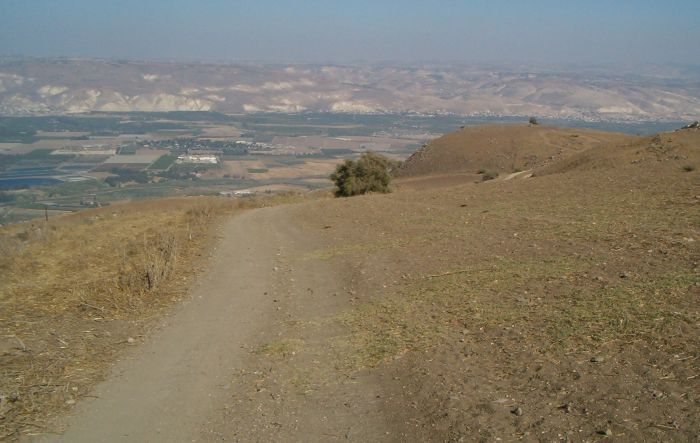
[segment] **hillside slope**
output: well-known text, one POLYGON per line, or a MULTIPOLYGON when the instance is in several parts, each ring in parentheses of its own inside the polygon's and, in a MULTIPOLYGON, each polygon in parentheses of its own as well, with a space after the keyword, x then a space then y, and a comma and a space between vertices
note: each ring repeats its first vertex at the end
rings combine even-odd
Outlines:
POLYGON ((404 433, 415 441, 596 441, 611 437, 626 441, 697 441, 700 427, 700 247, 700 132, 681 131, 617 146, 593 148, 584 156, 589 162, 571 168, 567 162, 552 165, 549 173, 522 180, 499 180, 329 202, 306 207, 298 219, 314 224, 329 246, 313 255, 313 259, 354 269, 355 279, 349 294, 358 306, 339 319, 353 328, 348 364, 377 371, 385 381, 383 396, 388 410, 397 411, 404 433), (588 167, 600 161, 605 167, 588 167))
POLYGON ((575 153, 560 161, 541 167, 536 170, 537 175, 601 169, 610 171, 622 168, 627 169, 631 168, 648 173, 655 173, 656 166, 661 162, 671 162, 682 167, 694 167, 698 154, 698 141, 700 137, 700 129, 692 128, 657 134, 652 136, 628 139, 621 143, 607 143, 593 146, 589 149, 575 153))
POLYGON ((572 129, 546 126, 512 125, 489 125, 483 126, 466 127, 456 132, 445 135, 431 142, 409 157, 398 172, 399 177, 409 177, 460 172, 475 173, 480 170, 493 171, 501 173, 532 169, 556 162, 577 153, 599 146, 617 145, 634 141, 637 137, 621 134, 582 129, 572 129))

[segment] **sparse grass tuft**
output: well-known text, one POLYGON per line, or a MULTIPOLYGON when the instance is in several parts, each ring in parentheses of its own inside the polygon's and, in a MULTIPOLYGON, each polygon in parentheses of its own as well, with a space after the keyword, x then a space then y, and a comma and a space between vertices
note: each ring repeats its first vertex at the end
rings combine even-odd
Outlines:
POLYGON ((682 167, 683 171, 687 172, 691 172, 695 170, 696 169, 695 166, 691 164, 687 164, 682 167))
POLYGON ((286 358, 294 354, 303 348, 304 344, 303 340, 295 339, 287 339, 279 341, 269 342, 261 346, 257 351, 257 353, 276 358, 286 358))
POLYGON ((492 180, 498 177, 498 172, 494 171, 487 171, 483 173, 482 177, 482 181, 485 181, 492 180))

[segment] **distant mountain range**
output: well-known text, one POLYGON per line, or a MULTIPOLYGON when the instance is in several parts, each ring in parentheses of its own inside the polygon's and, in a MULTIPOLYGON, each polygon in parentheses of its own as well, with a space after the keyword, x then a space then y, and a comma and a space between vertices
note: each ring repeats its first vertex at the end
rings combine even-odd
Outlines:
POLYGON ((0 115, 64 114, 97 111, 215 111, 227 113, 279 112, 400 113, 526 116, 588 120, 642 121, 649 120, 696 120, 700 114, 700 73, 697 69, 661 68, 642 72, 631 70, 598 70, 502 68, 424 65, 415 67, 395 65, 351 66, 329 65, 216 64, 78 59, 1 58, 0 63, 0 115))

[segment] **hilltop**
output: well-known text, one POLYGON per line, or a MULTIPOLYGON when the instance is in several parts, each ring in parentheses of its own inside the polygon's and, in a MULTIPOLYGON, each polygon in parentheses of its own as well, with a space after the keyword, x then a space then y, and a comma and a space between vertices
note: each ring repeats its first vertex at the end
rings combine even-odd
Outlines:
MULTIPOLYGON (((334 438, 361 441, 482 441, 545 440, 594 441, 611 438, 634 441, 697 441, 700 424, 700 366, 700 242, 700 130, 690 129, 644 137, 544 127, 499 126, 467 128, 434 141, 404 164, 401 181, 415 181, 392 194, 333 199, 317 195, 294 204, 261 209, 228 208, 234 214, 216 234, 222 237, 186 303, 174 309, 146 309, 152 296, 156 306, 173 305, 168 293, 144 291, 131 300, 109 289, 121 269, 90 260, 119 241, 111 235, 105 243, 91 241, 99 230, 135 238, 134 247, 158 237, 146 225, 154 222, 176 230, 178 242, 188 246, 189 219, 203 212, 187 205, 174 207, 177 223, 165 223, 168 213, 134 207, 129 213, 106 208, 81 224, 57 226, 60 242, 41 240, 26 224, 4 229, 18 255, 6 256, 0 269, 13 274, 0 301, 22 315, 19 322, 3 319, 3 333, 20 339, 3 357, 3 366, 18 371, 0 380, 3 391, 17 390, 16 400, 4 403, 3 431, 14 436, 57 429, 46 417, 77 407, 67 438, 121 435, 127 431, 117 417, 128 417, 129 436, 146 440, 175 434, 180 438, 324 441, 334 438), (107 278, 73 293, 69 267, 77 260, 87 272, 96 265, 107 278), (92 390, 112 360, 143 339, 143 351, 119 366, 119 374, 92 390), (20 292, 43 280, 42 260, 51 260, 53 277, 27 302, 20 292), (37 378, 34 361, 52 368, 50 382, 19 383, 23 370, 37 378), (156 335, 140 325, 149 318, 158 323, 165 311, 173 314, 156 335), (482 167, 503 172, 498 179, 474 182, 474 174, 482 167), (505 180, 517 168, 532 170, 515 180, 505 180), (133 230, 112 229, 121 217, 133 230), (102 363, 80 370, 98 357, 102 363), (50 302, 41 309, 41 296, 50 302)), ((182 267, 204 250, 192 243, 177 262, 182 267)), ((131 247, 119 259, 139 264, 140 250, 131 247)), ((209 217, 198 217, 198 232, 205 232, 209 217)))
POLYGON ((629 135, 582 129, 574 129, 535 125, 489 125, 465 127, 456 132, 445 135, 428 143, 409 157, 396 174, 400 177, 412 177, 453 173, 476 173, 480 171, 493 171, 501 174, 529 170, 556 163, 575 154, 595 148, 605 150, 604 146, 613 146, 632 142, 638 138, 629 135))

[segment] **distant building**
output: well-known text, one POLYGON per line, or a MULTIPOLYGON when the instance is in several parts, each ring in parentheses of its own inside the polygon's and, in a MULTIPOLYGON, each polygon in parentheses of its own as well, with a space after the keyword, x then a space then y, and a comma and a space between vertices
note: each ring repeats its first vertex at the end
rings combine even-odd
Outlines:
POLYGON ((189 154, 186 154, 178 156, 177 163, 200 164, 218 164, 218 159, 216 155, 209 155, 189 154))

